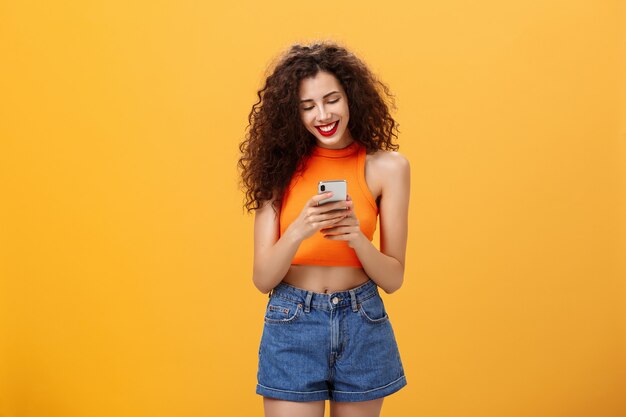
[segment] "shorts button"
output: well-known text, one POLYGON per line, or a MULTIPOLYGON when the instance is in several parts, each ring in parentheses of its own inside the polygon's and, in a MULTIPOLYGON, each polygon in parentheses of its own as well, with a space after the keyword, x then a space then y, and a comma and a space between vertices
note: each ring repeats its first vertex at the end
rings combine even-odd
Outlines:
POLYGON ((339 301, 340 300, 336 297, 335 296, 332 300, 332 303, 336 305, 339 301))

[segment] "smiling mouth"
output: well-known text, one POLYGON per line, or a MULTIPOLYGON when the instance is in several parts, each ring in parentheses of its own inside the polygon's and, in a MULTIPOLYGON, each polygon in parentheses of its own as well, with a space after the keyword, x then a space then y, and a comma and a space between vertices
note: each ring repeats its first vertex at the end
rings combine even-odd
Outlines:
POLYGON ((337 121, 330 124, 321 126, 315 126, 315 127, 321 135, 326 136, 332 136, 337 130, 337 126, 338 128, 339 121, 337 121))

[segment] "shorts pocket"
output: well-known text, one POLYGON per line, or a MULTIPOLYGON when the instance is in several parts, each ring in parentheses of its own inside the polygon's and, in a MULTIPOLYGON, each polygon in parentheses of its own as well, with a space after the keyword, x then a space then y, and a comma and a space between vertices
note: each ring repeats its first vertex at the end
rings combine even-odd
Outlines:
POLYGON ((264 319, 265 323, 272 324, 288 324, 296 321, 300 314, 302 308, 302 304, 297 302, 278 297, 271 297, 269 300, 267 305, 264 319))
POLYGON ((358 310, 361 316, 366 322, 374 324, 383 323, 389 320, 389 317, 385 309, 383 301, 381 297, 378 294, 363 301, 358 304, 358 310))

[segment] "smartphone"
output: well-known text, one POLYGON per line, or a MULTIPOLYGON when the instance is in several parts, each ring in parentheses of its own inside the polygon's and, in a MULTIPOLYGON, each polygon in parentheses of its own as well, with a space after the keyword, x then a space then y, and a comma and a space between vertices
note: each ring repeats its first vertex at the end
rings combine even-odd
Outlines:
POLYGON ((347 198, 347 180, 328 180, 326 181, 319 181, 318 186, 318 194, 332 191, 333 195, 329 198, 322 200, 320 200, 319 205, 321 205, 332 202, 346 200, 347 198))

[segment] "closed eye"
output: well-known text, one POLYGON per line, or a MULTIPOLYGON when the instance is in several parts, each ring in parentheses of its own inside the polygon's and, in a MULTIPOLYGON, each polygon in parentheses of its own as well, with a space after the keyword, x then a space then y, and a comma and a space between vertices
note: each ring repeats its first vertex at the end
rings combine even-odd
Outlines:
MULTIPOLYGON (((328 101, 329 104, 333 104, 339 101, 341 99, 339 98, 336 99, 331 101, 328 101)), ((312 106, 308 107, 302 108, 302 110, 307 111, 308 111, 314 108, 314 106, 312 106)))

